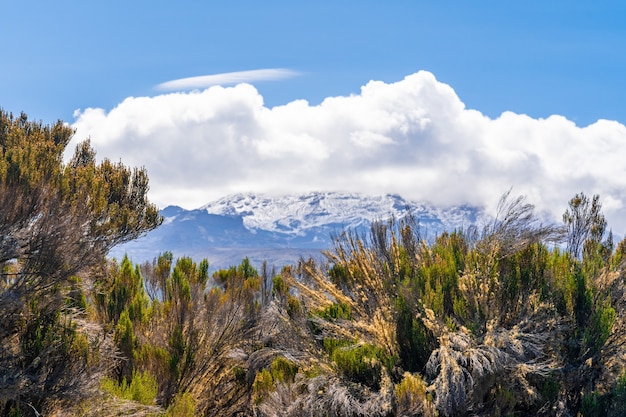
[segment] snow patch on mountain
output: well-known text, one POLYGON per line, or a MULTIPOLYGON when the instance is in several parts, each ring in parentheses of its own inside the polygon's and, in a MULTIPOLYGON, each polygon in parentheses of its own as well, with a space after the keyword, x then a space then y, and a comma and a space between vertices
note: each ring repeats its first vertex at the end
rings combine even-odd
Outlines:
POLYGON ((408 201, 397 195, 369 196, 353 193, 314 192, 302 195, 289 195, 277 197, 254 193, 229 195, 199 208, 210 214, 226 216, 241 216, 245 227, 251 230, 263 230, 285 234, 302 235, 313 229, 330 225, 353 228, 369 225, 372 221, 388 219, 392 217, 401 218, 410 213, 423 225, 432 232, 455 229, 479 223, 486 218, 482 210, 466 206, 447 208, 438 208, 428 204, 408 201))

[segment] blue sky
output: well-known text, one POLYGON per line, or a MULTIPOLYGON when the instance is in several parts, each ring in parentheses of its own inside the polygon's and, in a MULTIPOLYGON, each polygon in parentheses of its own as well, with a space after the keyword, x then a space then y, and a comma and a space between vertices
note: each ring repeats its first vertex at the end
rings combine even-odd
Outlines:
POLYGON ((3 30, 2 57, 0 61, 0 107, 49 122, 61 119, 77 128, 76 141, 89 137, 99 156, 147 168, 151 179, 151 198, 161 206, 175 204, 192 209, 229 193, 250 191, 276 193, 328 190, 370 193, 399 193, 406 198, 446 205, 466 203, 493 206, 501 194, 511 188, 557 220, 571 197, 579 191, 601 195, 606 215, 619 232, 626 229, 626 2, 542 1, 511 2, 493 1, 316 1, 125 1, 89 2, 57 1, 3 2, 0 24, 3 30))
POLYGON ((302 75, 281 82, 269 81, 255 83, 269 107, 302 98, 317 104, 326 97, 354 93, 369 80, 396 81, 417 70, 429 70, 441 81, 451 85, 467 106, 494 117, 507 110, 539 117, 561 114, 583 126, 601 118, 626 121, 626 3, 615 1, 536 1, 514 2, 490 1, 328 1, 306 2, 280 1, 126 1, 88 2, 62 1, 41 1, 5 2, 0 19, 4 35, 0 83, 1 106, 13 112, 23 111, 46 122, 60 118, 71 123, 74 109, 90 107, 112 108, 128 96, 156 95, 155 86, 172 79, 262 68, 288 68, 302 75))

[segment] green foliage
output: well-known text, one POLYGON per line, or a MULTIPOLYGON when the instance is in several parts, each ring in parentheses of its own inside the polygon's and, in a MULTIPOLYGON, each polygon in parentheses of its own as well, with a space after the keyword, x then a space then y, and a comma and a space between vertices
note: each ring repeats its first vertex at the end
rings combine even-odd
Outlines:
MULTIPOLYGON (((614 388, 614 394, 616 398, 616 400, 626 400, 626 373, 622 373, 618 378, 614 388)), ((626 406, 626 402, 624 405, 626 406)))
POLYGON ((435 415, 432 404, 432 397, 427 391, 427 384, 419 374, 412 374, 406 371, 401 380, 394 388, 394 394, 395 400, 398 405, 398 415, 435 415))
POLYGON ((287 295, 287 312, 290 317, 293 318, 298 315, 302 312, 303 308, 299 300, 295 297, 291 295, 287 295))
POLYGON ((279 296, 284 296, 288 294, 289 289, 287 284, 281 275, 276 275, 272 280, 272 295, 276 297, 279 296))
POLYGON ((589 394, 583 396, 580 411, 580 415, 584 417, 603 417, 607 415, 606 404, 606 398, 594 391, 589 394))
POLYGON ((557 375, 553 374, 549 374, 544 380, 541 384, 540 391, 542 399, 551 403, 553 403, 557 400, 559 392, 561 388, 561 384, 558 379, 557 375))
POLYGON ((270 366, 270 370, 273 380, 279 382, 283 383, 288 382, 293 382, 297 373, 299 369, 298 365, 287 359, 281 356, 277 356, 272 362, 270 366))
POLYGON ((255 282, 260 286, 258 271, 254 268, 252 266, 248 258, 247 257, 242 260, 241 265, 231 267, 227 269, 222 269, 215 272, 214 271, 213 278, 215 282, 227 288, 233 283, 241 281, 248 282, 248 286, 255 282))
POLYGON ((342 339, 330 338, 324 338, 322 342, 323 342, 323 346, 326 353, 332 357, 333 352, 338 348, 354 345, 354 341, 342 339))
POLYGON ((299 366, 291 361, 281 356, 277 356, 272 361, 269 368, 270 369, 264 368, 257 372, 252 388, 253 388, 254 398, 257 404, 263 401, 272 390, 273 392, 276 383, 290 383, 294 382, 295 377, 299 370, 299 366))
POLYGON ((346 303, 334 303, 321 310, 312 313, 324 319, 329 321, 344 320, 351 320, 352 318, 350 305, 346 303))
MULTIPOLYGON (((63 164, 64 152, 74 133, 70 126, 60 121, 52 125, 31 121, 23 113, 16 118, 0 109, 0 267, 11 275, 3 275, 0 283, 0 370, 11 378, 0 378, 0 413, 8 412, 4 406, 19 394, 19 400, 42 409, 88 392, 92 387, 89 366, 99 367, 101 363, 89 363, 90 342, 77 331, 77 321, 97 332, 83 313, 90 306, 77 277, 101 270, 107 253, 113 246, 129 241, 161 224, 158 208, 147 201, 148 179, 145 170, 132 168, 105 160, 97 165, 95 153, 87 140, 78 145, 69 163, 63 164), (69 319, 73 313, 81 316, 69 319)), ((118 307, 115 299, 115 321, 125 308, 118 307)), ((111 287, 107 287, 102 298, 108 298, 111 287)), ((106 305, 100 304, 100 312, 106 312, 106 305)), ((128 305, 134 316, 137 309, 128 305)))
POLYGON ((237 268, 237 273, 245 279, 256 277, 258 276, 258 271, 254 268, 252 266, 248 258, 249 257, 245 257, 237 268))
POLYGON ((273 390, 274 386, 274 380, 270 371, 264 368, 256 374, 254 382, 252 387, 254 395, 254 399, 257 404, 263 401, 264 398, 273 390))
POLYGON ((335 264, 331 266, 328 272, 329 277, 332 282, 339 287, 347 286, 351 281, 350 275, 347 267, 341 264, 335 264))
POLYGON ((236 381, 242 384, 246 382, 246 377, 247 371, 243 368, 240 366, 236 366, 232 368, 233 375, 236 381))
POLYGON ((180 375, 182 366, 184 366, 186 358, 186 355, 191 355, 192 353, 188 351, 182 328, 178 325, 176 325, 169 339, 170 363, 170 369, 176 380, 180 375))
POLYGON ((194 399, 190 393, 185 392, 181 394, 177 394, 168 408, 165 414, 165 417, 192 417, 196 415, 196 403, 194 399))
POLYGON ((67 334, 67 330, 60 325, 60 312, 56 311, 49 313, 38 309, 36 299, 31 304, 31 310, 37 314, 28 322, 26 330, 23 336, 21 350, 26 362, 30 362, 42 353, 45 347, 55 345, 59 337, 63 338, 71 335, 73 332, 69 329, 70 335, 67 334))
POLYGON ((169 351, 166 347, 151 344, 144 341, 135 352, 132 360, 135 368, 148 372, 155 376, 160 385, 161 389, 166 386, 168 381, 172 378, 172 374, 170 366, 171 358, 169 351))
POLYGON ((209 268, 209 263, 208 261, 205 257, 198 265, 196 272, 196 280, 198 284, 204 287, 206 284, 208 280, 209 276, 208 272, 209 268))
POLYGON ((13 407, 12 406, 8 413, 8 417, 22 417, 23 415, 20 408, 16 406, 13 407))
POLYGON ((577 324, 580 328, 584 328, 587 324, 593 310, 593 295, 588 285, 588 279, 581 269, 579 264, 575 264, 574 266, 575 294, 575 315, 577 324))
POLYGON ((426 328, 422 320, 410 309, 408 304, 404 298, 399 297, 396 302, 397 313, 396 332, 396 337, 399 349, 399 358, 404 369, 410 372, 421 372, 435 347, 436 339, 430 330, 426 328))
POLYGON ((557 247, 550 254, 548 260, 548 273, 549 275, 546 287, 542 290, 542 299, 552 299, 559 314, 566 316, 574 316, 577 302, 577 280, 574 272, 575 268, 574 260, 569 253, 560 251, 557 247))
POLYGON ((114 337, 115 344, 123 355, 125 356, 126 360, 123 364, 120 375, 123 377, 128 377, 132 373, 133 369, 131 360, 137 347, 137 339, 133 330, 133 325, 129 315, 128 310, 123 310, 121 314, 118 322, 115 328, 114 337))
POLYGON ((198 266, 190 257, 182 257, 177 260, 171 275, 166 281, 168 300, 178 302, 187 303, 191 302, 192 296, 204 291, 208 277, 208 261, 204 258, 198 266))
POLYGON ((124 399, 138 402, 145 405, 150 405, 154 403, 158 390, 158 385, 156 380, 152 375, 147 372, 140 373, 134 372, 133 373, 129 384, 125 377, 119 382, 109 378, 104 378, 101 382, 101 388, 112 395, 124 399))
MULTIPOLYGON (((145 319, 148 303, 148 299, 144 289, 143 280, 138 266, 134 268, 128 256, 124 256, 119 266, 115 263, 111 265, 110 273, 112 277, 111 287, 109 295, 106 301, 106 309, 109 320, 115 323, 119 320, 123 311, 126 310, 131 321, 140 321, 145 319)), ((103 286, 108 284, 100 282, 99 285, 103 286)), ((101 302, 105 301, 101 298, 101 302)))
POLYGON ((502 259, 498 264, 499 271, 500 293, 501 298, 500 301, 502 313, 508 314, 511 320, 516 320, 519 313, 525 307, 529 295, 534 294, 541 294, 546 288, 549 252, 543 243, 533 243, 502 259))
POLYGON ((608 410, 608 416, 626 416, 626 373, 622 373, 619 377, 612 391, 612 396, 608 410))
POLYGON ((608 298, 596 308, 584 333, 583 340, 584 345, 589 349, 591 354, 598 352, 606 342, 611 334, 611 330, 616 319, 616 312, 612 307, 608 298))
POLYGON ((331 357, 339 370, 345 377, 351 381, 360 383, 375 389, 379 388, 382 375, 381 372, 384 366, 391 364, 390 358, 386 356, 384 350, 368 343, 344 347, 339 347, 334 349, 331 357))
POLYGON ((463 235, 459 232, 449 233, 443 232, 436 240, 430 248, 423 246, 420 252, 422 260, 416 271, 416 289, 417 295, 423 297, 425 306, 431 309, 439 316, 454 314, 454 300, 457 295, 459 272, 463 270, 465 266, 468 247, 463 235))
POLYGON ((67 308, 73 308, 84 311, 88 308, 87 302, 87 298, 81 287, 82 286, 82 282, 80 278, 76 276, 74 276, 69 279, 69 286, 70 288, 67 295, 66 304, 67 308))
POLYGON ((594 417, 597 416, 620 417, 626 415, 626 373, 622 373, 617 379, 615 384, 609 392, 601 393, 595 390, 583 396, 580 409, 580 415, 584 417, 590 416, 594 417))

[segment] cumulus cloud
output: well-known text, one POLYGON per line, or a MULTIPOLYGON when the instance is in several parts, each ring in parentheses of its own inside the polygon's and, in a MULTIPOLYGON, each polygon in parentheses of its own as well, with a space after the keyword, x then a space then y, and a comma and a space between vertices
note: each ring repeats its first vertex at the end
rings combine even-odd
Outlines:
POLYGON ((260 81, 286 79, 298 75, 298 73, 292 70, 279 68, 277 69, 262 69, 233 72, 184 78, 168 81, 157 85, 156 89, 162 91, 179 91, 199 89, 205 88, 217 85, 230 85, 240 83, 250 83, 260 81))
POLYGON ((164 94, 153 97, 128 98, 110 111, 90 108, 75 113, 76 141, 89 137, 99 156, 147 168, 151 182, 151 199, 161 206, 172 204, 193 208, 230 193, 250 191, 281 194, 321 190, 351 191, 370 194, 397 193, 406 198, 445 206, 465 203, 493 208, 502 193, 513 187, 513 194, 525 194, 533 204, 558 220, 571 197, 579 191, 601 195, 610 226, 620 233, 626 232, 626 126, 614 121, 601 120, 582 128, 560 115, 538 120, 525 115, 506 112, 494 119, 466 107, 451 87, 436 80, 433 74, 421 71, 393 84, 373 81, 362 87, 359 94, 343 97, 330 97, 314 107, 302 99, 272 108, 264 106, 263 99, 253 85, 241 84, 230 87, 214 86, 202 91, 164 94))

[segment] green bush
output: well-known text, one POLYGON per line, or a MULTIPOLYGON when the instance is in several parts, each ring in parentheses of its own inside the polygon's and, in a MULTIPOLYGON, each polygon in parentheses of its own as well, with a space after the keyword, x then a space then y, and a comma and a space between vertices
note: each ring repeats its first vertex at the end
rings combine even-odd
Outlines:
POLYGON ((341 264, 334 264, 329 270, 328 272, 330 280, 336 285, 341 287, 351 282, 351 278, 347 267, 341 264))
POLYGON ((355 345, 357 346, 336 348, 333 352, 332 359, 336 364, 341 373, 351 381, 361 383, 377 390, 380 386, 382 366, 390 362, 386 357, 382 349, 370 344, 355 345))
POLYGON ((434 415, 435 413, 431 395, 427 391, 427 385, 419 374, 413 374, 405 372, 402 379, 394 388, 394 395, 397 406, 397 411, 398 415, 415 415, 415 412, 423 412, 419 415, 434 415))
POLYGON ((273 390, 276 383, 290 383, 294 381, 299 369, 298 365, 287 359, 281 356, 277 356, 270 365, 269 369, 264 368, 256 374, 253 386, 254 399, 257 404, 263 401, 267 396, 267 394, 273 390))
POLYGON ((298 371, 299 367, 294 363, 283 357, 279 356, 271 362, 270 369, 271 375, 274 381, 279 382, 293 382, 298 371))
POLYGON ((267 395, 274 387, 274 380, 272 376, 270 371, 264 368, 256 374, 255 379, 252 386, 253 390, 254 398, 255 403, 259 404, 267 395))
POLYGON ((606 411, 605 406, 604 396, 600 395, 595 391, 583 397, 580 412, 581 417, 603 417, 607 415, 606 411))
POLYGON ((302 307, 300 301, 295 297, 291 295, 287 295, 287 312, 289 316, 293 318, 294 317, 298 315, 302 312, 302 307))
POLYGON ((333 321, 341 319, 352 320, 351 309, 350 305, 343 303, 334 303, 320 311, 314 312, 314 314, 329 321, 333 321))
POLYGON ((323 346, 326 353, 332 357, 333 352, 338 348, 349 346, 355 343, 352 341, 340 339, 330 338, 324 338, 323 341, 323 346))
POLYGON ((158 385, 156 379, 148 372, 138 373, 134 371, 129 385, 125 377, 120 383, 110 378, 104 378, 101 382, 101 388, 115 397, 138 402, 145 405, 150 405, 154 403, 158 390, 158 385))
POLYGON ((272 295, 276 297, 277 296, 285 296, 287 293, 289 289, 287 284, 281 275, 276 275, 272 280, 272 295))
POLYGON ((585 330, 583 338, 584 345, 589 349, 591 354, 598 352, 607 341, 611 333, 612 328, 616 318, 616 313, 610 304, 610 300, 608 299, 603 303, 597 307, 591 318, 588 326, 585 330))
POLYGON ((195 414, 195 401, 190 393, 184 393, 182 394, 177 394, 168 408, 166 412, 165 417, 193 417, 195 414))
POLYGON ((245 369, 239 366, 236 366, 232 368, 233 375, 236 381, 240 383, 245 383, 246 381, 246 373, 247 373, 245 369))
POLYGON ((553 375, 548 375, 541 385, 540 392, 543 399, 552 403, 557 400, 559 392, 561 388, 561 385, 559 381, 557 376, 553 375))
POLYGON ((626 416, 626 373, 623 373, 618 379, 613 389, 610 403, 608 407, 608 417, 619 416, 626 416))
POLYGON ((404 369, 411 372, 419 372, 423 369, 436 345, 437 341, 433 334, 424 324, 422 320, 408 306, 407 302, 403 297, 399 297, 396 302, 396 307, 398 312, 396 320, 396 338, 399 349, 399 358, 404 369))

